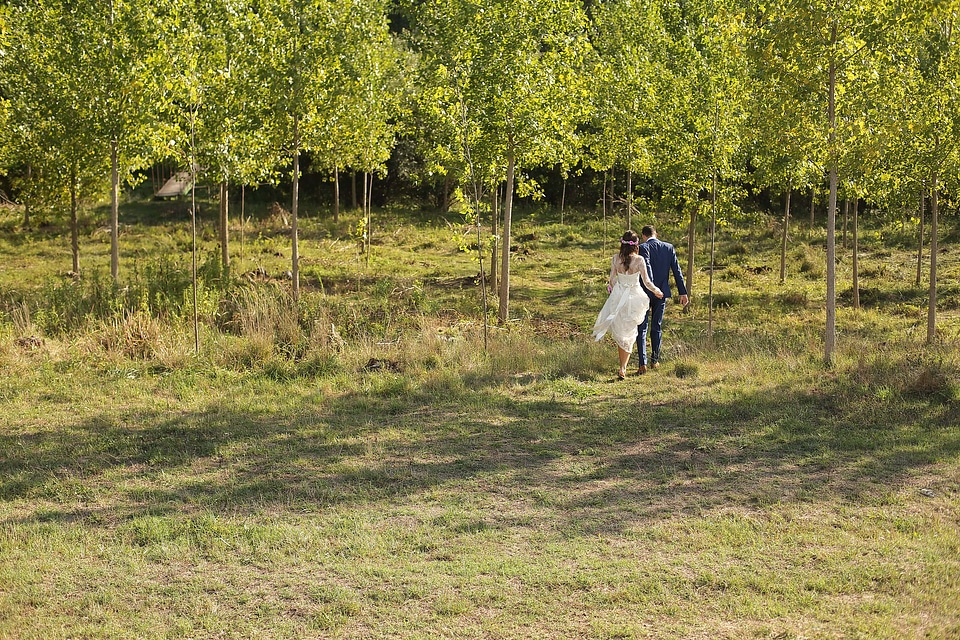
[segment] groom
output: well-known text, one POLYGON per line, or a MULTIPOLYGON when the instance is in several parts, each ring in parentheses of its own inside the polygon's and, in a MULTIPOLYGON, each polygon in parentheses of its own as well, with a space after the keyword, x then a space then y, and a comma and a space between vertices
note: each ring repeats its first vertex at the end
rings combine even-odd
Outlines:
POLYGON ((673 244, 659 241, 654 225, 645 225, 641 231, 641 243, 639 247, 639 253, 647 263, 648 274, 655 285, 663 291, 663 299, 657 298, 647 291, 650 301, 649 315, 645 316, 642 323, 638 327, 638 336, 637 340, 639 361, 638 375, 647 372, 646 341, 648 325, 651 330, 651 350, 650 367, 654 369, 659 366, 662 338, 662 326, 666 302, 672 296, 668 278, 672 272, 682 305, 686 306, 689 301, 688 294, 673 244))

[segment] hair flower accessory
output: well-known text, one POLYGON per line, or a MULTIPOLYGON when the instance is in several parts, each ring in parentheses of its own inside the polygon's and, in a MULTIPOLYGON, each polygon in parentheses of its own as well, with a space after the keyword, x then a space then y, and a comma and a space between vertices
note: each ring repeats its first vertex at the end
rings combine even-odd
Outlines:
POLYGON ((638 245, 638 241, 629 241, 621 239, 621 244, 630 245, 638 245))

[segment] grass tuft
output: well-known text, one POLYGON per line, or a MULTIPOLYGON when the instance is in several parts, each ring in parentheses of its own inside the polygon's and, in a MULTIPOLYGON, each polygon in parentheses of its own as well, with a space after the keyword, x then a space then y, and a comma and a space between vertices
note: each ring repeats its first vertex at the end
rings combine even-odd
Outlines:
POLYGON ((699 366, 695 363, 680 361, 674 364, 673 372, 676 377, 681 379, 688 378, 696 378, 699 374, 699 366))
POLYGON ((928 398, 943 401, 950 401, 958 398, 956 382, 956 372, 949 373, 943 366, 935 365, 925 365, 906 384, 905 391, 909 394, 919 398, 928 398))

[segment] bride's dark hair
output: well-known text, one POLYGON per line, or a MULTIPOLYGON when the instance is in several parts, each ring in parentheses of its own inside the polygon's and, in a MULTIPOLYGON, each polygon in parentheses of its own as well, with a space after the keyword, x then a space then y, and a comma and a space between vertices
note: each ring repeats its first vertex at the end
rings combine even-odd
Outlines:
POLYGON ((629 271, 632 258, 631 256, 639 252, 639 237, 633 230, 627 230, 620 239, 621 245, 619 255, 625 271, 629 271))

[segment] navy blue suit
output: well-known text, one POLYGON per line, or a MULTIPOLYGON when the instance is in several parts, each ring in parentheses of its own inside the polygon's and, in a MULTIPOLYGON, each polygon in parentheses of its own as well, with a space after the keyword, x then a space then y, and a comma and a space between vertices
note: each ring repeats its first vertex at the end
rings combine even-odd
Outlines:
POLYGON ((659 362, 662 340, 662 325, 666 302, 672 295, 670 287, 670 276, 672 272, 679 296, 688 295, 683 275, 681 271, 674 246, 652 237, 639 245, 639 253, 647 263, 648 274, 653 282, 664 294, 662 299, 658 298, 644 288, 650 298, 650 308, 649 313, 638 327, 638 336, 637 340, 639 365, 643 366, 647 365, 646 350, 646 338, 648 325, 650 326, 651 344, 651 364, 659 362))

